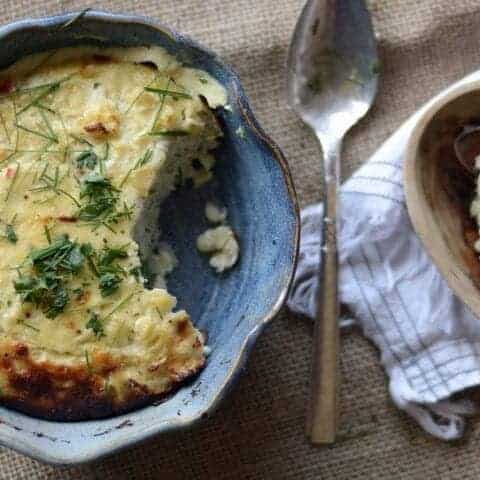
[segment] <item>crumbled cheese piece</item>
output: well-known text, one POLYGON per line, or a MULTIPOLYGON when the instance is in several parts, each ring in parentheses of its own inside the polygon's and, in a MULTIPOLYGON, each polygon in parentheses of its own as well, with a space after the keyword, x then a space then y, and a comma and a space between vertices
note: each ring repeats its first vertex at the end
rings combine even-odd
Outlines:
POLYGON ((227 209, 223 206, 219 206, 213 202, 207 201, 205 208, 205 215, 208 221, 212 223, 221 223, 225 221, 227 217, 227 209))
POLYGON ((197 247, 200 252, 205 253, 211 253, 209 264, 219 273, 220 273, 234 266, 238 259, 239 253, 239 246, 232 229, 228 226, 223 225, 215 228, 209 229, 197 237, 197 247))

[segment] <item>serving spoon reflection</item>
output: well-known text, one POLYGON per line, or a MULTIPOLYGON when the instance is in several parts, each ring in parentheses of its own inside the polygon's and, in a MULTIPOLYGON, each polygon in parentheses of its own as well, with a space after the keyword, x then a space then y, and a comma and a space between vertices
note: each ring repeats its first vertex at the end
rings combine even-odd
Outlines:
POLYGON ((311 395, 307 417, 307 434, 313 443, 330 443, 334 441, 337 427, 338 351, 339 340, 338 322, 337 226, 337 193, 340 177, 340 157, 342 140, 347 131, 366 114, 373 102, 377 90, 378 64, 375 36, 372 27, 370 17, 363 0, 308 0, 297 23, 288 53, 288 93, 290 106, 313 131, 321 144, 323 155, 324 206, 321 266, 316 296, 317 300, 313 349, 311 395))

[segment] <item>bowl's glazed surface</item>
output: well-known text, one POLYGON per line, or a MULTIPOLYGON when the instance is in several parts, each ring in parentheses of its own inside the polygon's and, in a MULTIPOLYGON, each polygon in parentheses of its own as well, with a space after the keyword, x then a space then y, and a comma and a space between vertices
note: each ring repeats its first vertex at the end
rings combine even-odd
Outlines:
POLYGON ((298 207, 288 167, 280 151, 265 135, 254 119, 237 76, 213 54, 191 41, 145 18, 90 11, 68 24, 75 14, 19 22, 0 28, 0 68, 6 67, 23 56, 37 52, 69 46, 90 44, 116 46, 160 45, 176 56, 181 62, 207 71, 226 87, 231 110, 221 109, 218 113, 226 137, 218 153, 218 165, 215 182, 203 191, 179 191, 166 201, 160 223, 167 241, 173 245, 180 264, 170 278, 169 290, 178 297, 179 307, 187 309, 196 325, 207 333, 211 353, 201 374, 163 403, 151 406, 109 419, 71 423, 53 422, 30 417, 0 406, 0 443, 37 459, 57 464, 75 464, 94 460, 160 433, 188 427, 203 416, 211 412, 232 385, 259 333, 280 309, 286 296, 296 262, 299 232, 298 207), (207 227, 203 213, 205 198, 218 198, 228 207, 230 223, 240 239, 241 255, 239 263, 233 270, 221 276, 216 275, 194 248, 195 237, 207 227))

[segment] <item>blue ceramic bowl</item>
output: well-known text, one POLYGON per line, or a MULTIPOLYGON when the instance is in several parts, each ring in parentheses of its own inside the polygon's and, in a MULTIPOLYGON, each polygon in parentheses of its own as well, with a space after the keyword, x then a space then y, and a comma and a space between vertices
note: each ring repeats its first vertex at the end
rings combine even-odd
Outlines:
POLYGON ((280 309, 286 297, 296 261, 299 233, 298 209, 293 185, 287 164, 279 149, 268 139, 253 117, 237 75, 215 55, 188 39, 145 18, 90 11, 65 28, 60 28, 76 16, 71 14, 36 20, 25 20, 0 28, 0 68, 4 68, 21 57, 39 51, 81 44, 132 46, 156 44, 162 46, 184 63, 206 70, 226 87, 232 111, 220 110, 219 115, 225 134, 225 140, 220 150, 216 177, 218 181, 203 191, 184 190, 177 193, 166 202, 162 214, 163 230, 181 262, 170 278, 169 289, 179 298, 179 306, 188 309, 197 326, 208 333, 208 343, 212 350, 205 368, 194 381, 180 389, 165 402, 108 419, 71 423, 53 422, 30 417, 12 410, 0 407, 0 443, 37 459, 54 464, 70 465, 94 460, 161 433, 188 427, 212 411, 226 394, 240 372, 257 337, 280 309), (212 197, 219 199, 228 207, 230 223, 240 238, 241 258, 236 268, 221 276, 215 275, 193 248, 195 238, 206 226, 203 213, 204 199, 212 197))

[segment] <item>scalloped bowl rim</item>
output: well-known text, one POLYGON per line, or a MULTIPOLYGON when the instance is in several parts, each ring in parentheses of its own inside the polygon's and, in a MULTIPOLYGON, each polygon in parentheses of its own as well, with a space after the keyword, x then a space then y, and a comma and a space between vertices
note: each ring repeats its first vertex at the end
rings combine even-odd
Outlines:
MULTIPOLYGON (((250 126, 254 133, 270 151, 281 169, 287 192, 294 216, 293 253, 290 272, 272 308, 250 331, 244 340, 235 361, 224 381, 206 408, 197 411, 195 415, 146 427, 127 440, 115 441, 108 441, 96 445, 82 454, 73 453, 65 455, 53 454, 54 448, 45 448, 34 446, 35 440, 18 431, 13 427, 14 432, 8 435, 0 431, 0 444, 33 458, 50 464, 66 466, 77 465, 94 461, 147 440, 162 433, 187 429, 212 412, 225 397, 239 375, 256 340, 265 327, 279 312, 285 301, 292 282, 299 251, 300 223, 299 207, 289 167, 286 160, 277 145, 265 134, 252 113, 238 76, 235 71, 214 52, 186 36, 177 32, 161 23, 145 16, 89 9, 86 13, 78 11, 43 17, 22 19, 0 27, 0 40, 26 29, 37 29, 42 30, 61 25, 82 13, 89 19, 103 21, 109 23, 119 23, 143 25, 154 28, 169 36, 176 43, 182 43, 206 54, 221 65, 223 70, 229 73, 233 81, 242 119, 250 126)), ((13 415, 24 415, 19 412, 11 411, 13 415)))

